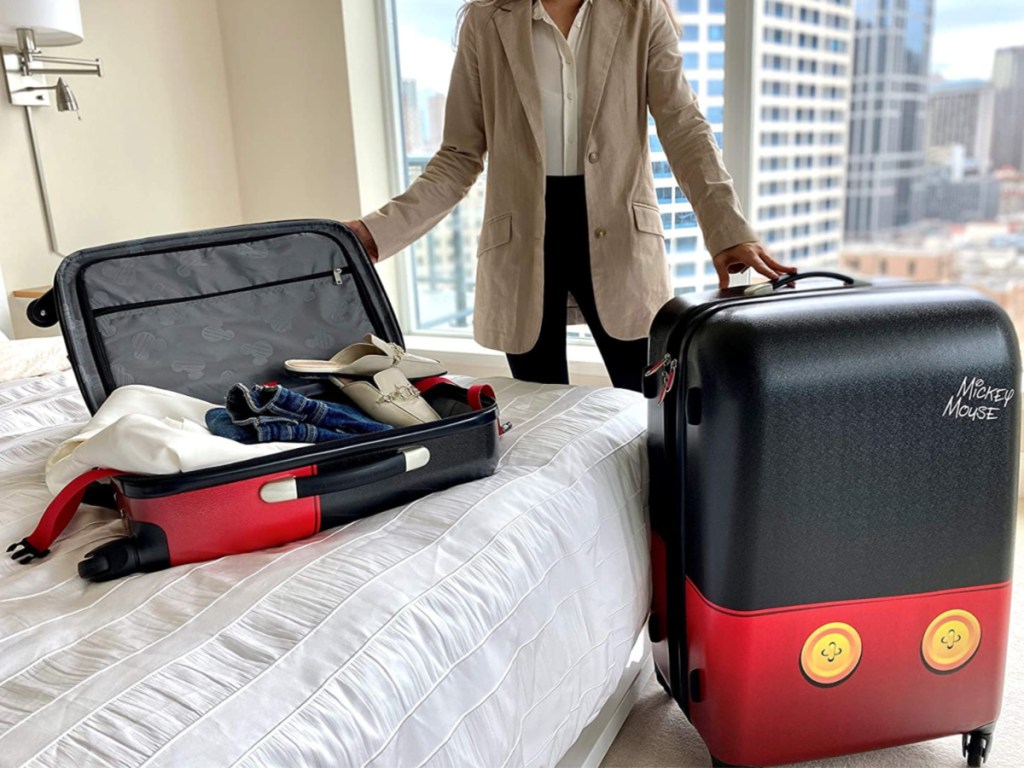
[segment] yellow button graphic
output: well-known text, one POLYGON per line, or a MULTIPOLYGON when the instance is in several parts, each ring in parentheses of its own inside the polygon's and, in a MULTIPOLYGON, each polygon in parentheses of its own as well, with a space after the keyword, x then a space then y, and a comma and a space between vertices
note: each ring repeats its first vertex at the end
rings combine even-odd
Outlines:
POLYGON ((925 632, 922 643, 922 657, 928 667, 939 673, 951 672, 967 664, 973 657, 979 648, 981 640, 981 628, 978 619, 967 610, 955 609, 944 612, 933 620, 925 632))
POLYGON ((801 654, 801 667, 804 674, 812 683, 823 686, 835 685, 847 679, 856 669, 861 659, 862 645, 858 632, 850 625, 838 621, 818 627, 805 641, 801 654))

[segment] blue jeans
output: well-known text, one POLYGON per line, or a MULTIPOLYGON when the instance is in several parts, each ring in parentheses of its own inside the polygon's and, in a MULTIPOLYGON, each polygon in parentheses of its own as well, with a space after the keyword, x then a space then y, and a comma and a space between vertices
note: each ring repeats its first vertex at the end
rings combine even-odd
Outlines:
POLYGON ((225 408, 210 409, 206 415, 207 426, 213 434, 247 444, 266 442, 322 442, 391 429, 389 425, 370 419, 361 410, 346 404, 311 399, 283 387, 258 385, 248 388, 240 383, 230 387, 225 400, 225 408))

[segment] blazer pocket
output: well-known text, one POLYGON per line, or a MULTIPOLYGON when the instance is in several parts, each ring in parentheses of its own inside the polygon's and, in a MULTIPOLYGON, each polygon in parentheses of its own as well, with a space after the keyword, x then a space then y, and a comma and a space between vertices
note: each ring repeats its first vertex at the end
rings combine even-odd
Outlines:
POLYGON ((660 236, 663 236, 662 219, 661 212, 658 208, 642 203, 632 202, 635 226, 640 231, 660 236))
POLYGON ((505 244, 511 240, 512 236, 511 222, 512 214, 499 215, 484 222, 479 238, 477 254, 479 255, 505 244))

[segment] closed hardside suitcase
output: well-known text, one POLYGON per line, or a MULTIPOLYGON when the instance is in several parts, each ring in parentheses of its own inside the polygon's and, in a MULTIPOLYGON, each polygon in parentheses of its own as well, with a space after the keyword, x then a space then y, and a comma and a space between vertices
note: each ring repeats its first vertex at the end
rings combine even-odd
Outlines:
MULTIPOLYGON (((285 358, 328 357, 369 333, 402 345, 400 327, 373 265, 349 229, 332 221, 299 220, 232 227, 140 240, 84 250, 67 257, 57 270, 53 290, 30 309, 36 323, 60 321, 72 366, 87 406, 94 413, 116 386, 145 383, 220 404, 232 383, 279 383, 313 398, 332 385, 293 376, 283 368, 285 358)), ((97 499, 92 481, 112 475, 113 503, 124 515, 128 535, 89 553, 78 568, 83 577, 99 580, 283 544, 460 483, 493 474, 497 459, 498 419, 493 394, 439 383, 467 402, 464 411, 435 422, 303 447, 264 458, 173 475, 129 476, 98 470, 63 491, 38 529, 14 553, 21 561, 41 556, 88 491, 97 499)))
POLYGON ((830 273, 808 273, 761 285, 672 299, 653 321, 648 374, 653 601, 649 626, 658 677, 698 730, 717 765, 773 765, 846 754, 960 733, 970 766, 984 761, 1000 709, 1008 632, 1019 453, 1019 348, 1011 322, 997 304, 963 287, 914 284, 870 284, 830 273), (830 277, 823 283, 783 287, 810 276, 830 277))

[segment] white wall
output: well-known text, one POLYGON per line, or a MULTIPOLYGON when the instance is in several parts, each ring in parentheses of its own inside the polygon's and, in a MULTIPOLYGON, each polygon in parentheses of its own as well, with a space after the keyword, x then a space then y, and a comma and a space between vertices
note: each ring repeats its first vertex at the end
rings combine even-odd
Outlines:
POLYGON ((341 0, 217 0, 223 43, 223 52, 235 138, 242 213, 247 221, 313 217, 341 218, 358 215, 358 192, 355 183, 355 159, 346 69, 341 0))
MULTIPOLYGON (((104 77, 68 77, 80 105, 81 122, 71 113, 58 113, 53 106, 34 111, 61 251, 67 253, 83 247, 156 234, 238 223, 242 218, 234 144, 217 8, 214 0, 81 0, 85 43, 46 51, 55 55, 103 58, 104 77)), ((8 291, 50 283, 59 259, 49 248, 23 110, 13 106, 0 97, 0 265, 8 291)))

